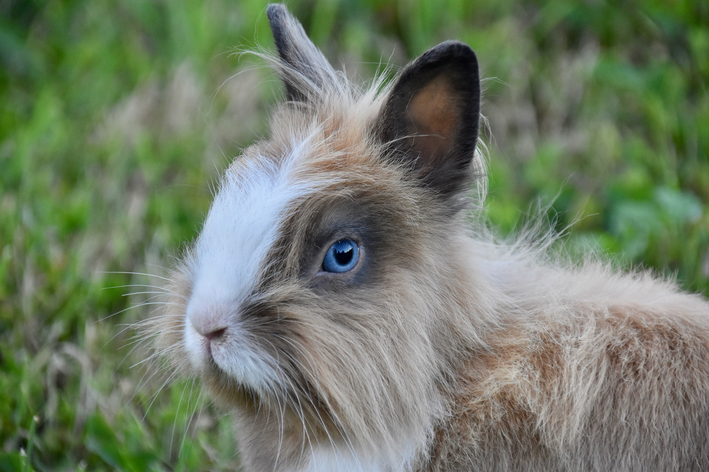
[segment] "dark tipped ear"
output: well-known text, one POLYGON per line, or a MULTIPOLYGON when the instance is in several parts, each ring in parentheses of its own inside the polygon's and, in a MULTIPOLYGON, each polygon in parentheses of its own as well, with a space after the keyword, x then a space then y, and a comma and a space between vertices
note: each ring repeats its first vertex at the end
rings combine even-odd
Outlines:
POLYGON ((467 189, 472 179, 471 165, 478 139, 480 107, 480 84, 477 58, 473 50, 465 44, 455 41, 447 41, 429 50, 405 68, 395 83, 377 124, 381 141, 388 144, 388 156, 410 168, 425 186, 432 188, 445 197, 454 196, 467 189))
POLYGON ((307 36, 301 24, 291 15, 283 4, 269 4, 266 11, 272 31, 280 60, 279 72, 285 84, 288 101, 306 101, 321 93, 336 80, 336 73, 322 54, 314 45, 307 36))

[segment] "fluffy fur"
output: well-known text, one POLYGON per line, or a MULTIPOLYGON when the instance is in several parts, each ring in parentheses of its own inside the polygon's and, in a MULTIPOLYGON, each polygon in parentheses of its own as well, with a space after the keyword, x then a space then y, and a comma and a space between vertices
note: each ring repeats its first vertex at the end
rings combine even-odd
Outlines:
POLYGON ((285 82, 288 100, 273 113, 270 138, 247 149, 227 170, 199 239, 172 276, 172 299, 165 312, 150 324, 159 346, 180 372, 201 378, 209 393, 233 414, 245 471, 662 470, 709 470, 709 303, 647 273, 616 274, 602 263, 588 261, 575 266, 555 263, 544 255, 543 244, 497 244, 469 224, 469 185, 482 182, 480 159, 475 153, 479 115, 479 81, 474 53, 462 43, 442 43, 408 66, 391 85, 360 89, 335 72, 284 7, 272 4, 268 11, 280 57, 272 61, 285 82), (350 237, 360 245, 359 265, 343 275, 322 271, 323 256, 334 241, 350 237))

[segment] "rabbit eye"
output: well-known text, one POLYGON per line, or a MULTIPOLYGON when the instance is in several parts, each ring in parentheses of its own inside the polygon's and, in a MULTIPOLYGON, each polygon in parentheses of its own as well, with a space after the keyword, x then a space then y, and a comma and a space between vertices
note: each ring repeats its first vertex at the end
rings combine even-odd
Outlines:
POLYGON ((359 248, 356 242, 350 239, 343 239, 334 243, 327 252, 324 258, 322 266, 322 270, 327 272, 340 273, 346 272, 354 268, 358 261, 359 253, 359 248))

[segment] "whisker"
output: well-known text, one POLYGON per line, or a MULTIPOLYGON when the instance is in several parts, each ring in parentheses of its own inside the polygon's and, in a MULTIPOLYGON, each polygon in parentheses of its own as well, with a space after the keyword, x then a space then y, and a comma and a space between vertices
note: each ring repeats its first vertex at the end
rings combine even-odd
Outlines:
POLYGON ((146 302, 142 303, 128 307, 105 317, 92 322, 91 325, 96 324, 102 322, 111 318, 115 316, 136 308, 139 308, 145 306, 159 305, 162 306, 183 306, 172 302, 146 302))
POLYGON ((169 289, 163 286, 147 284, 139 284, 135 283, 133 284, 127 284, 111 286, 106 287, 102 287, 101 290, 107 290, 123 288, 140 287, 152 288, 164 291, 169 293, 169 289))
MULTIPOLYGON (((178 416, 181 408, 184 395, 187 389, 187 387, 190 382, 186 382, 183 388, 178 402, 178 406, 175 413, 175 418, 173 424, 170 440, 169 455, 172 456, 172 451, 174 436, 177 426, 178 416)), ((193 386, 194 380, 191 383, 193 386)), ((181 453, 181 448, 178 454, 178 456, 180 451, 181 453)))
POLYGON ((112 274, 135 275, 152 277, 164 280, 168 282, 175 282, 172 279, 154 274, 126 271, 99 271, 99 273, 108 274, 112 274))
POLYGON ((144 421, 152 406, 157 399, 161 391, 173 380, 178 376, 177 371, 173 371, 163 383, 160 387, 157 392, 152 395, 152 400, 149 405, 144 414, 142 419, 144 421))
MULTIPOLYGON (((121 297, 129 297, 144 294, 159 294, 163 296, 164 296, 170 293, 167 291, 141 291, 139 292, 130 292, 121 294, 121 297)), ((154 297, 149 297, 152 298, 156 298, 154 297)))
MULTIPOLYGON (((197 399, 195 402, 195 407, 192 413, 192 418, 199 407, 199 412, 196 417, 195 424, 199 424, 199 420, 204 409, 203 407, 200 407, 200 405, 203 399, 203 390, 200 389, 197 399)), ((182 452, 184 443, 186 438, 186 434, 187 430, 183 436, 183 444, 180 449, 180 453, 182 452)), ((192 383, 194 387, 194 385, 196 380, 194 377, 192 383)), ((189 395, 192 396, 192 388, 189 395)), ((193 434, 194 436, 194 431, 193 434)))

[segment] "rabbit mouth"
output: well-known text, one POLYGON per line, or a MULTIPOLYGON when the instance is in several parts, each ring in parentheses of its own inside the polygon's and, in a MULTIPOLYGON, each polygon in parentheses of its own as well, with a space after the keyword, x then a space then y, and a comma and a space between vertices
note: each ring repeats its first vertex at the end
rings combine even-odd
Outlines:
POLYGON ((187 323, 184 340, 189 360, 195 370, 210 378, 212 382, 222 384, 222 388, 237 385, 244 385, 258 391, 269 391, 279 384, 276 366, 265 353, 259 353, 255 346, 251 346, 245 335, 240 335, 237 329, 225 329, 213 330, 206 333, 200 333, 191 323, 187 323))

